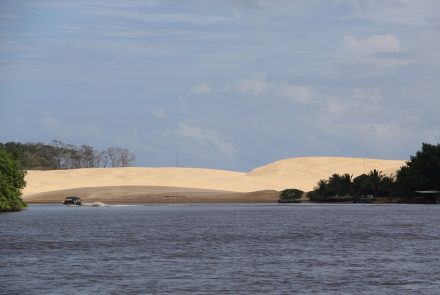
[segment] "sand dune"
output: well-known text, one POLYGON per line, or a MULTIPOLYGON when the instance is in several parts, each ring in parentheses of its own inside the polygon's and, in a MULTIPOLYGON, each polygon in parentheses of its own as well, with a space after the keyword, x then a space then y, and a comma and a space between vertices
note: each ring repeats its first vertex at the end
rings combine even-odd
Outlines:
POLYGON ((405 161, 399 160, 387 160, 356 158, 332 157, 302 157, 300 158, 293 158, 277 161, 250 171, 247 176, 263 178, 271 183, 278 183, 281 187, 286 188, 282 185, 286 185, 306 191, 311 191, 320 179, 326 179, 334 173, 348 173, 354 176, 369 172, 374 169, 381 171, 388 176, 394 174, 400 167, 405 165, 405 161))
POLYGON ((47 202, 61 199, 68 194, 75 194, 89 197, 90 201, 133 202, 156 202, 162 197, 162 202, 172 202, 178 199, 183 202, 193 199, 198 201, 206 199, 219 201, 223 199, 231 201, 242 198, 246 200, 259 199, 269 201, 277 197, 272 192, 294 187, 309 192, 320 179, 326 178, 333 173, 349 173, 355 176, 374 169, 380 170, 387 174, 393 173, 400 167, 404 165, 404 161, 351 158, 323 157, 304 157, 281 160, 255 169, 248 173, 210 169, 169 167, 165 168, 144 168, 138 167, 116 168, 99 168, 45 171, 29 171, 26 177, 27 185, 23 192, 25 200, 29 202, 47 202), (248 193, 262 190, 263 193, 248 193))

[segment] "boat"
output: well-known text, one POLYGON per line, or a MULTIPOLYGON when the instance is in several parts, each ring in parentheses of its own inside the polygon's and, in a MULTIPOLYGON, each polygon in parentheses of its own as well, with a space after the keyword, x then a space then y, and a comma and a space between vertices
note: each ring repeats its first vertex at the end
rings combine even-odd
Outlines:
POLYGON ((64 201, 62 203, 65 205, 82 205, 82 202, 80 198, 76 196, 69 196, 67 197, 66 197, 64 201))
POLYGON ((373 195, 359 195, 361 196, 357 196, 353 197, 353 203, 371 203, 373 201, 374 197, 373 195))

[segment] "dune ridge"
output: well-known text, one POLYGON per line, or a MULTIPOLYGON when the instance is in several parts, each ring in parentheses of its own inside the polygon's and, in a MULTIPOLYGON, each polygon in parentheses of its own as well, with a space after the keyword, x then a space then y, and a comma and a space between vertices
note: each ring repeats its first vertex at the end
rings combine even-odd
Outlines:
POLYGON ((395 173, 406 162, 401 160, 386 160, 355 158, 329 157, 303 157, 280 160, 254 169, 247 173, 241 172, 211 169, 171 167, 150 168, 146 167, 102 168, 87 168, 81 169, 41 171, 35 170, 28 171, 26 178, 27 186, 23 192, 24 200, 30 202, 49 201, 55 198, 59 199, 67 194, 89 195, 95 201, 117 201, 124 202, 130 199, 149 203, 155 196, 158 203, 159 197, 171 200, 173 196, 177 199, 188 201, 192 197, 199 201, 204 199, 219 200, 223 199, 231 201, 235 198, 244 198, 249 201, 249 193, 258 201, 258 194, 251 192, 262 191, 266 197, 261 199, 269 200, 276 199, 274 194, 269 192, 278 191, 288 188, 297 188, 309 192, 320 179, 327 178, 333 173, 348 173, 356 176, 374 169, 380 170, 387 174, 395 173))

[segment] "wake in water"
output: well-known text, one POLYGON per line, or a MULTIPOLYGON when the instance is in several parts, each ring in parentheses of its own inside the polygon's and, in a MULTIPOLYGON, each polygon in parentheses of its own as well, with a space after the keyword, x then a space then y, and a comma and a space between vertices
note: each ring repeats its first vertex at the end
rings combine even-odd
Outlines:
POLYGON ((110 205, 100 202, 96 202, 90 203, 83 202, 82 204, 83 206, 98 207, 109 207, 110 205))
POLYGON ((137 206, 141 206, 143 205, 133 204, 123 204, 111 205, 100 202, 83 202, 82 204, 83 206, 96 207, 128 207, 137 206))

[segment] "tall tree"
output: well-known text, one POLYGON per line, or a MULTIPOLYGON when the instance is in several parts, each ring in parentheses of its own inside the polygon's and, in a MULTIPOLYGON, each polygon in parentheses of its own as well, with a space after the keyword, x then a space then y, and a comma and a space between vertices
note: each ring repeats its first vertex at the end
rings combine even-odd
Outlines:
POLYGON ((0 211, 18 211, 26 206, 21 197, 21 189, 25 187, 25 173, 18 162, 2 148, 0 148, 0 211))
POLYGON ((335 195, 344 196, 348 195, 351 187, 351 182, 352 176, 346 173, 347 174, 334 174, 329 178, 328 183, 327 185, 329 190, 328 193, 335 195))
POLYGON ((397 173, 397 188, 401 194, 412 194, 417 190, 440 190, 440 144, 433 145, 426 143, 422 143, 422 149, 413 156, 410 157, 410 161, 408 161, 406 166, 402 167, 397 173))

